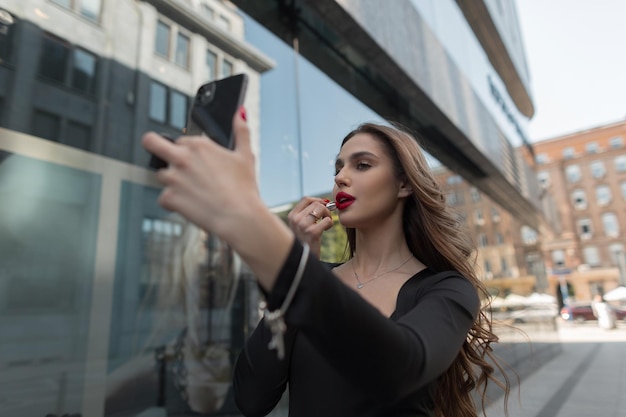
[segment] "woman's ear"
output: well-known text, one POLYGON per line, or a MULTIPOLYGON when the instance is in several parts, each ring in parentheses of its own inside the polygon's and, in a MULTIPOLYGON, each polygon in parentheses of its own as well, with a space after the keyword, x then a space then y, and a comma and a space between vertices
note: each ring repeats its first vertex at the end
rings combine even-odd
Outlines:
POLYGON ((400 187, 398 191, 398 197, 403 198, 410 196, 413 192, 412 188, 405 179, 403 179, 400 185, 400 187))

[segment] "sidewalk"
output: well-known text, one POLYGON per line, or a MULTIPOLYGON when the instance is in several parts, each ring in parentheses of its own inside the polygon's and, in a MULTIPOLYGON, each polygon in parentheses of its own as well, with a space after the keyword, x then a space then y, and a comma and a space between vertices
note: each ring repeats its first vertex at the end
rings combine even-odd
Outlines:
MULTIPOLYGON (((596 322, 581 324, 559 323, 559 337, 563 352, 522 380, 520 391, 513 387, 509 402, 509 417, 626 417, 626 324, 622 321, 617 329, 611 330, 599 329, 596 322)), ((487 408, 487 417, 503 417, 502 401, 487 408)))

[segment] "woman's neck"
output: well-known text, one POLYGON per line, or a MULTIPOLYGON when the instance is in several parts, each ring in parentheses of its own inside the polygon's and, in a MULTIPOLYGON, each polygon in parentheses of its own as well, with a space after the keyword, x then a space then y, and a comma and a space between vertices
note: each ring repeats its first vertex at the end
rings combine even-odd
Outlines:
POLYGON ((400 262, 406 260, 411 253, 406 242, 405 236, 401 227, 395 227, 388 225, 384 225, 374 229, 360 230, 356 230, 356 246, 354 254, 357 263, 364 272, 374 272, 392 265, 396 265, 400 262))

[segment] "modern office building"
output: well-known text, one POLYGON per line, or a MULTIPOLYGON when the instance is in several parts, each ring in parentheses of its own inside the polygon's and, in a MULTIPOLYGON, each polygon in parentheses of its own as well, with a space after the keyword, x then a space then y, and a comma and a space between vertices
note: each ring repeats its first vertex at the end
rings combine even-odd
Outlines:
POLYGON ((624 254, 625 242, 622 229, 626 227, 626 121, 612 123, 574 132, 534 143, 537 177, 546 194, 550 196, 558 214, 553 229, 554 234, 545 236, 543 245, 551 286, 555 289, 565 282, 573 299, 587 302, 596 294, 603 294, 619 285, 625 285, 626 259, 624 254))
MULTIPOLYGON (((341 138, 361 121, 398 122, 419 133, 421 143, 437 161, 512 215, 518 227, 540 232, 547 227, 541 209, 541 189, 525 160, 516 151, 520 146, 528 150, 524 128, 534 109, 514 0, 381 0, 3 0, 0 11, 0 415, 29 417, 75 415, 84 417, 158 415, 202 415, 239 416, 230 392, 230 370, 246 336, 257 323, 259 292, 246 267, 225 244, 158 206, 159 187, 139 138, 149 130, 177 135, 185 125, 191 98, 203 82, 241 72, 251 77, 245 102, 251 128, 262 196, 276 211, 306 195, 324 195, 332 189, 333 163, 341 138)), ((282 403, 272 415, 287 415, 282 403)), ((511 347, 518 360, 523 354, 511 347)))

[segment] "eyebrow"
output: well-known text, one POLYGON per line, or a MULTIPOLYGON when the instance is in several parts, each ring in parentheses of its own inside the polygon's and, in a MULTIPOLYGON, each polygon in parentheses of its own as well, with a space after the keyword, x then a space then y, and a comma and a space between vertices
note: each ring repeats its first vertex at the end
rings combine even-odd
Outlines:
MULTIPOLYGON (((348 159, 352 161, 365 157, 369 157, 378 158, 378 156, 371 152, 367 151, 359 151, 349 155, 348 159)), ((335 164, 336 166, 344 163, 343 159, 339 158, 338 154, 336 160, 335 164)))

